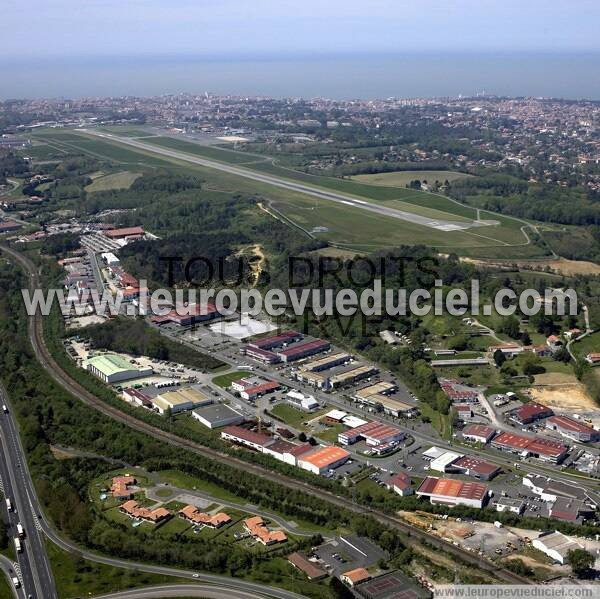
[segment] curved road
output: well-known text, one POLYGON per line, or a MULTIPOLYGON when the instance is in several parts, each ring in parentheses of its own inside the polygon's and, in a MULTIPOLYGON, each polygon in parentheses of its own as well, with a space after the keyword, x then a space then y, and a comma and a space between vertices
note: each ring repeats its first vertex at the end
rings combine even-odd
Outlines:
POLYGON ((207 599, 222 599, 226 597, 228 599, 255 599, 257 595, 227 587, 215 585, 185 585, 168 585, 154 586, 114 593, 107 594, 95 597, 95 599, 160 599, 174 597, 195 597, 207 599))

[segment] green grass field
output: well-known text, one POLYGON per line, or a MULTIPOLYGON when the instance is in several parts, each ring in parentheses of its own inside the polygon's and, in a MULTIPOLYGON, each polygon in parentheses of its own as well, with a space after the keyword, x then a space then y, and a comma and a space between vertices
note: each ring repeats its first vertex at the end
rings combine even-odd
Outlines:
POLYGON ((232 382, 240 379, 245 377, 249 377, 253 376, 253 373, 249 371, 235 371, 227 374, 217 376, 212 379, 213 383, 223 388, 228 388, 232 382))
POLYGON ((467 174, 454 171, 442 171, 406 170, 373 174, 357 175, 352 177, 352 179, 362 183, 381 186, 400 187, 404 187, 414 180, 426 181, 431 184, 438 180, 442 183, 447 180, 451 182, 458 179, 471 176, 467 174))
MULTIPOLYGON (((280 188, 174 158, 160 156, 149 150, 141 150, 127 147, 117 141, 96 138, 71 130, 47 130, 36 132, 36 138, 68 151, 85 153, 117 163, 127 170, 134 171, 141 166, 148 168, 159 167, 195 173, 203 179, 206 187, 233 193, 241 191, 263 197, 274 210, 279 212, 282 220, 299 227, 311 235, 343 248, 347 248, 368 252, 403 244, 424 244, 444 252, 453 252, 467 256, 510 259, 541 256, 541 250, 528 242, 521 229, 524 223, 510 218, 482 211, 480 218, 499 221, 494 225, 448 232, 375 213, 370 213, 362 209, 312 197, 300 192, 280 188)), ((394 207, 436 220, 440 219, 456 221, 472 220, 476 218, 476 210, 440 195, 407 189, 372 185, 350 180, 310 175, 276 165, 267 160, 258 163, 254 155, 202 145, 178 139, 157 136, 144 141, 231 164, 245 164, 246 168, 305 183, 316 188, 325 188, 345 193, 357 198, 394 207)))
POLYGON ((111 190, 116 189, 129 189, 135 180, 141 176, 141 173, 137 173, 129 171, 122 171, 98 177, 89 185, 85 189, 89 192, 94 192, 111 190))
POLYGON ((53 544, 47 542, 46 546, 57 588, 58 596, 62 599, 72 599, 77 597, 92 596, 139 587, 160 584, 184 583, 184 579, 168 576, 146 573, 135 570, 122 569, 86 560, 77 555, 64 551, 53 544))

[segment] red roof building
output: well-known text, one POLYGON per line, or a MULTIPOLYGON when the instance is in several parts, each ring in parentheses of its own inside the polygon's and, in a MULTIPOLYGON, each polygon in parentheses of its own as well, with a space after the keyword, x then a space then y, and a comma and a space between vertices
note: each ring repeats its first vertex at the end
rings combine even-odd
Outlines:
POLYGON ((453 479, 430 477, 426 477, 419 488, 415 493, 419 496, 424 496, 429 497, 432 504, 440 504, 452 506, 463 505, 471 507, 482 508, 487 498, 487 486, 481 483, 475 482, 467 482, 453 479))
POLYGON ((392 476, 386 483, 387 488, 402 496, 412 495, 414 491, 411 479, 409 475, 403 472, 401 472, 392 476))
POLYGON ((520 424, 529 424, 543 418, 547 418, 554 415, 554 413, 552 409, 536 402, 530 402, 524 404, 511 413, 511 418, 520 424))
POLYGON ((463 431, 463 438, 468 441, 479 442, 485 444, 490 442, 496 433, 495 429, 485 425, 477 424, 473 424, 466 427, 463 431))
POLYGON ((331 344, 328 341, 317 339, 307 342, 293 345, 285 349, 278 351, 277 354, 283 362, 289 362, 297 360, 328 350, 331 344))
POLYGON ((581 442, 595 442, 600 440, 600 432, 585 424, 574 419, 564 416, 551 416, 545 423, 547 428, 558 432, 565 437, 581 442))
POLYGON ((469 476, 488 481, 495 477, 500 472, 500 468, 495 465, 478 458, 468 456, 464 456, 452 463, 451 467, 458 470, 459 473, 469 476))
POLYGON ((302 335, 295 331, 285 331, 279 334, 261 338, 249 342, 249 345, 256 348, 267 350, 297 341, 302 340, 302 335))
POLYGON ((142 236, 146 233, 143 228, 139 226, 123 228, 109 230, 104 232, 104 235, 112 239, 118 239, 135 236, 142 236))
POLYGON ((261 451, 266 446, 270 444, 274 441, 273 437, 246 429, 239 426, 227 426, 221 433, 221 438, 256 450, 261 451))
POLYGON ((568 448, 559 442, 541 438, 534 439, 513 433, 503 432, 492 440, 491 444, 494 448, 515 453, 521 454, 525 456, 531 456, 555 463, 560 463, 567 456, 568 448))

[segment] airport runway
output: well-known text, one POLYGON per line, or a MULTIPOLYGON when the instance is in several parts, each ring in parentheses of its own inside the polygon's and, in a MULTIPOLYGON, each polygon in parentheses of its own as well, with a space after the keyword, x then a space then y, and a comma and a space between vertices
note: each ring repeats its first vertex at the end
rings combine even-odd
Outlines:
POLYGON ((419 225, 447 232, 463 230, 487 225, 486 221, 463 221, 437 220, 414 213, 400 210, 368 202, 343 193, 331 191, 268 174, 261 173, 223 162, 207 159, 184 152, 154 145, 135 139, 123 137, 90 129, 80 129, 79 131, 97 137, 131 146, 138 149, 218 170, 278 187, 305 194, 325 200, 331 201, 378 214, 398 219, 419 225))

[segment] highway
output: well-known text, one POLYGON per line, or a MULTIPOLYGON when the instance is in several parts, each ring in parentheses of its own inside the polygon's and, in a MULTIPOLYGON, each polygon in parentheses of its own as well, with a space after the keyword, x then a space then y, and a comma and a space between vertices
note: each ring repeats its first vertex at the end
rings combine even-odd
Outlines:
MULTIPOLYGON (((162 430, 125 413, 98 398, 70 377, 56 362, 45 345, 42 317, 39 313, 29 318, 29 336, 36 358, 52 379, 70 393, 89 406, 137 431, 142 432, 169 444, 221 462, 292 489, 301 491, 353 512, 361 514, 369 514, 379 521, 416 539, 426 542, 440 550, 473 565, 506 582, 514 584, 531 584, 530 580, 513 573, 484 558, 411 525, 400 519, 383 511, 356 504, 350 499, 330 492, 281 474, 266 467, 245 461, 162 430)), ((25 256, 11 248, 0 246, 1 250, 15 259, 28 274, 31 288, 41 288, 36 266, 25 256)), ((273 594, 276 590, 270 588, 269 593, 275 596, 283 596, 273 594)), ((147 565, 148 571, 157 571, 161 568, 150 569, 147 565)), ((116 566, 120 564, 120 560, 113 560, 116 566)), ((101 560, 95 555, 96 562, 101 560)), ((101 558, 108 561, 112 558, 101 558)), ((288 593, 286 597, 293 595, 288 593)))
MULTIPOLYGON (((57 594, 43 543, 42 533, 52 542, 65 551, 76 554, 86 559, 110 566, 190 579, 190 583, 196 581, 214 585, 241 599, 247 597, 272 597, 278 599, 302 599, 302 595, 288 591, 224 576, 207 574, 186 570, 159 566, 104 556, 88 551, 58 534, 52 525, 46 520, 36 495, 14 419, 10 411, 10 401, 0 386, 1 401, 9 407, 9 413, 0 415, 0 430, 4 442, 5 434, 9 440, 7 452, 1 454, 9 458, 1 460, 0 473, 3 481, 7 480, 16 481, 9 487, 5 484, 7 494, 12 493, 11 499, 17 508, 11 519, 11 523, 16 527, 16 522, 21 520, 27 533, 26 548, 20 555, 19 564, 22 574, 22 587, 20 597, 39 599, 57 599, 57 594), (38 593, 37 578, 40 582, 38 593), (23 497, 27 498, 25 504, 23 497)), ((171 595, 148 595, 149 597, 166 596, 207 596, 185 592, 191 585, 184 585, 184 590, 179 590, 181 585, 168 585, 171 595)), ((143 597, 147 595, 133 595, 143 597)))
MULTIPOLYGON (((17 553, 18 577, 21 583, 19 591, 23 597, 31 597, 35 599, 58 599, 50 565, 45 549, 36 507, 37 501, 28 482, 28 471, 15 422, 10 413, 0 413, 0 434, 2 445, 0 464, 0 475, 5 498, 9 498, 13 509, 8 511, 5 501, 2 507, 8 522, 11 544, 17 535, 17 524, 20 522, 25 532, 25 538, 21 539, 22 551, 17 553)), ((0 385, 0 404, 10 405, 4 388, 0 385)))
POLYGON ((485 221, 445 220, 437 220, 411 212, 404 211, 372 203, 341 192, 329 191, 325 189, 303 183, 229 164, 196 156, 180 151, 166 148, 130 138, 126 138, 111 134, 88 129, 79 129, 83 133, 127 145, 146 151, 235 175, 277 187, 286 189, 352 207, 368 211, 431 228, 448 231, 469 229, 486 225, 485 221))

